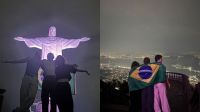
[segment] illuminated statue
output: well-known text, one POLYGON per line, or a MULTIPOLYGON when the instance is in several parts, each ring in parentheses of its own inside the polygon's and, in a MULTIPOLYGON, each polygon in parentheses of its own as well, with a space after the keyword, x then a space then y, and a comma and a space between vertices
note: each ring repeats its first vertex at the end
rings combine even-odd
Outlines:
POLYGON ((49 53, 53 53, 56 58, 58 55, 62 55, 62 50, 70 48, 77 48, 80 42, 84 42, 90 40, 90 38, 85 37, 78 39, 67 39, 59 37, 56 37, 56 27, 52 26, 49 29, 49 36, 47 37, 41 37, 31 38, 15 37, 14 39, 18 41, 24 41, 27 46, 31 48, 34 47, 40 49, 42 49, 42 56, 41 58, 43 59, 47 59, 47 54, 49 53))

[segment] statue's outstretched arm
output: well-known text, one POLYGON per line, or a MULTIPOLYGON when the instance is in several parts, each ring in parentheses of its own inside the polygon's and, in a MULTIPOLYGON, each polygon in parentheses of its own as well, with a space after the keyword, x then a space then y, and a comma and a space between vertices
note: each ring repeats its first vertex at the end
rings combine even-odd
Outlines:
POLYGON ((62 39, 61 43, 62 42, 63 49, 72 48, 77 48, 78 47, 80 42, 84 42, 90 40, 90 38, 86 37, 82 37, 84 38, 76 39, 62 39))
POLYGON ((34 47, 40 49, 42 49, 42 38, 37 37, 39 38, 28 38, 18 37, 13 38, 18 41, 24 41, 27 46, 31 48, 34 47))

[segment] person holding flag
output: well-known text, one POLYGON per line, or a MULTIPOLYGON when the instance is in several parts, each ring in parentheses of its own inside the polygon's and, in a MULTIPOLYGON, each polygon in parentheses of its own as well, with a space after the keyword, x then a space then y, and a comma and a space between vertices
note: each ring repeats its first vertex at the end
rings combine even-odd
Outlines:
MULTIPOLYGON (((142 112, 154 112, 154 85, 151 85, 143 89, 142 90, 141 94, 142 98, 142 112)), ((148 64, 150 64, 150 59, 149 57, 145 57, 143 61, 144 65, 143 63, 143 67, 140 68, 140 73, 139 71, 140 76, 144 76, 144 79, 146 76, 146 78, 150 77, 152 73, 152 69, 151 68, 148 64), (146 68, 145 69, 145 70, 142 69, 146 68)))
MULTIPOLYGON (((162 56, 160 55, 155 55, 156 63, 151 63, 142 65, 136 68, 131 70, 129 74, 129 79, 128 81, 132 91, 136 91, 141 89, 145 89, 147 87, 154 86, 154 111, 157 112, 161 112, 161 110, 164 112, 170 112, 170 110, 166 94, 166 87, 164 82, 166 81, 166 67, 161 63, 162 61, 162 56), (160 106, 161 103, 161 108, 160 106)), ((145 105, 142 105, 142 109, 143 107, 145 105)))
POLYGON ((141 112, 141 89, 135 90, 134 88, 134 84, 131 83, 134 83, 134 79, 130 77, 130 73, 134 71, 136 68, 140 66, 140 65, 137 61, 133 61, 131 65, 131 69, 128 77, 128 83, 130 98, 130 112, 141 112))
MULTIPOLYGON (((161 79, 162 77, 163 79, 164 80, 160 82, 155 84, 154 87, 154 108, 155 112, 161 112, 162 109, 162 112, 170 112, 170 109, 167 97, 166 86, 166 84, 165 81, 166 83, 167 81, 169 86, 169 82, 167 80, 166 73, 166 68, 162 63, 162 55, 156 55, 155 57, 155 61, 160 67, 157 73, 157 74, 161 74, 161 79)), ((160 78, 160 77, 156 77, 159 78, 160 78)))

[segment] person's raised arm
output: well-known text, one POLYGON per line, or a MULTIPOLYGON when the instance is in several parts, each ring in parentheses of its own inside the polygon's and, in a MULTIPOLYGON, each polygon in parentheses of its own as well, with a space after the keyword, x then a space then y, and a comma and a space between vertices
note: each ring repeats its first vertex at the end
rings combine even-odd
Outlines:
POLYGON ((88 75, 90 75, 90 74, 87 70, 77 69, 75 70, 78 72, 84 72, 88 75))
POLYGON ((63 47, 63 49, 72 48, 77 48, 78 47, 80 42, 84 42, 90 40, 90 38, 86 37, 82 37, 84 38, 76 39, 65 39, 63 38, 61 42, 63 47))
POLYGON ((14 60, 2 61, 2 63, 26 63, 29 59, 29 57, 21 59, 17 60, 14 60))
POLYGON ((28 38, 18 37, 13 38, 18 41, 24 41, 27 46, 31 48, 32 47, 39 48, 37 49, 42 49, 42 43, 44 39, 41 37, 42 38, 37 37, 39 38, 28 38))

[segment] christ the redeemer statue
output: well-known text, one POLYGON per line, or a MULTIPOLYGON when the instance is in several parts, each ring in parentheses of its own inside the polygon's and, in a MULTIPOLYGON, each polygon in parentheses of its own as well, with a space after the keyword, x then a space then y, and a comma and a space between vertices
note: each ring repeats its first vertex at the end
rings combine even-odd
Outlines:
POLYGON ((59 37, 56 37, 56 27, 52 26, 49 29, 49 36, 47 37, 41 37, 31 38, 15 37, 14 39, 18 41, 24 41, 27 46, 31 48, 34 47, 40 49, 42 49, 42 59, 47 59, 47 54, 49 53, 53 53, 56 58, 58 55, 62 55, 62 50, 70 48, 77 48, 80 42, 84 42, 90 40, 90 38, 85 37, 78 39, 67 39, 59 37))

